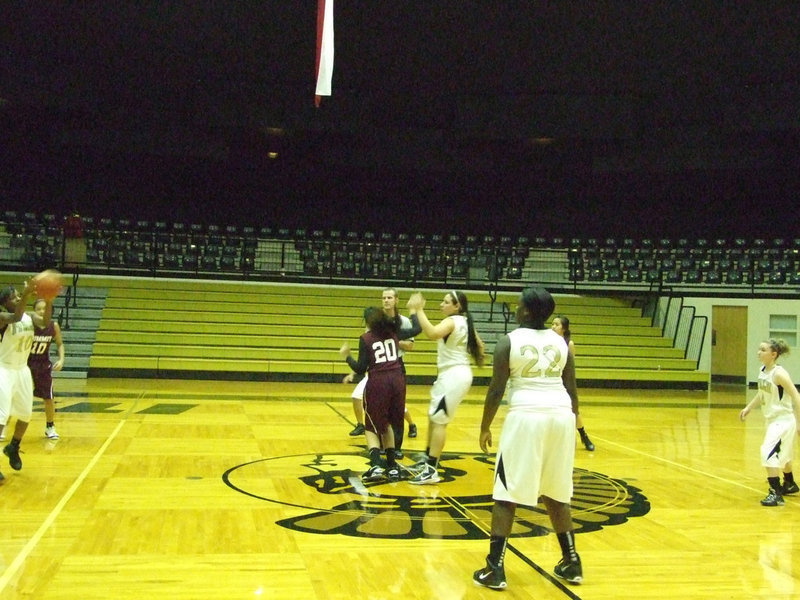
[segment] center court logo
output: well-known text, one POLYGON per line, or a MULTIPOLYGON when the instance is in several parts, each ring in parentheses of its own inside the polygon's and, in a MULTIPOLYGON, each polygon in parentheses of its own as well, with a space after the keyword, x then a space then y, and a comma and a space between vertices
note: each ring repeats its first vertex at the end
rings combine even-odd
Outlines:
MULTIPOLYGON (((489 526, 493 501, 491 495, 494 459, 483 454, 461 453, 445 454, 440 462, 441 483, 434 485, 411 485, 404 481, 363 483, 359 477, 366 467, 362 452, 347 453, 311 454, 267 458, 234 467, 223 473, 223 481, 231 488, 246 495, 297 510, 298 514, 276 521, 280 526, 309 533, 388 538, 485 539, 489 526)), ((574 493, 572 501, 572 516, 576 532, 588 532, 625 522, 631 517, 643 516, 649 512, 651 506, 641 491, 622 480, 610 478, 600 473, 575 468, 574 473, 574 493)), ((550 522, 544 507, 518 506, 512 537, 534 537, 549 533, 550 522)))

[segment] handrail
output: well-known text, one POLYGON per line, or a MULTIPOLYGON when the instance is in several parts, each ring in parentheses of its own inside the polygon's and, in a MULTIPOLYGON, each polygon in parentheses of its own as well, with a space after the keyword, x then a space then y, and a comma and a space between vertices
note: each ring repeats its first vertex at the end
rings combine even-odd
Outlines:
POLYGON ((507 302, 503 302, 502 307, 502 311, 504 319, 504 333, 508 333, 508 325, 511 320, 511 315, 513 314, 507 302))

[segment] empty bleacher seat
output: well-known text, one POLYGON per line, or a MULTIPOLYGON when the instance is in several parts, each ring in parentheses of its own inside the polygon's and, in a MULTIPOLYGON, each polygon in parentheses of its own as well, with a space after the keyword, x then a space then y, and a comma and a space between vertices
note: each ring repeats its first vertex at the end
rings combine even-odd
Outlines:
POLYGON ((739 284, 743 283, 743 275, 741 271, 737 270, 731 270, 726 272, 725 277, 725 283, 730 284, 739 284))
POLYGON ((690 283, 695 284, 702 283, 703 278, 702 273, 699 269, 691 268, 686 271, 685 278, 686 283, 690 283))
POLYGON ((629 268, 626 272, 626 281, 634 283, 643 281, 643 274, 641 270, 637 267, 632 267, 634 268, 629 268))

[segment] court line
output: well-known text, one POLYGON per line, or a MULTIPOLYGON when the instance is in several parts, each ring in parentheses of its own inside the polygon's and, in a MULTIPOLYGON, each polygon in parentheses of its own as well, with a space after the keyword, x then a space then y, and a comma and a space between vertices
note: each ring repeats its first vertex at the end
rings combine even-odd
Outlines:
MULTIPOLYGON (((571 600, 582 600, 573 591, 558 579, 527 556, 508 541, 506 547, 506 552, 510 551, 525 563, 532 568, 571 600)), ((444 500, 465 518, 472 522, 477 528, 483 531, 488 539, 490 538, 490 533, 486 528, 482 526, 480 519, 473 515, 470 510, 458 502, 453 497, 447 496, 440 496, 444 500)))
POLYGON ((330 401, 324 401, 325 405, 344 421, 354 426, 355 428, 355 425, 348 417, 344 415, 344 413, 334 406, 332 405, 330 401))
MULTIPOLYGON (((650 459, 683 469, 705 477, 707 477, 751 491, 760 492, 761 490, 757 488, 751 487, 736 480, 729 479, 677 462, 655 455, 650 454, 609 440, 605 440, 598 437, 597 440, 601 441, 605 445, 615 446, 620 449, 628 451, 650 459)), ((596 437, 593 433, 593 438, 596 437)))
POLYGON ((46 532, 58 517, 66 504, 72 497, 100 459, 126 422, 138 402, 146 394, 142 392, 132 406, 124 415, 121 420, 78 477, 69 488, 37 530, 9 565, 0 577, 0 595, 37 545, 46 532))
MULTIPOLYGON (((543 568, 528 557, 514 546, 508 541, 506 547, 507 551, 509 550, 532 568, 568 597, 571 600, 582 600, 573 591, 543 568)), ((476 517, 465 507, 456 501, 450 496, 445 495, 440 497, 465 518, 470 521, 479 529, 483 531, 488 540, 490 537, 490 532, 483 527, 480 520, 476 517)), ((329 408, 344 420, 349 422, 349 419, 340 411, 329 402, 324 402, 329 408)))

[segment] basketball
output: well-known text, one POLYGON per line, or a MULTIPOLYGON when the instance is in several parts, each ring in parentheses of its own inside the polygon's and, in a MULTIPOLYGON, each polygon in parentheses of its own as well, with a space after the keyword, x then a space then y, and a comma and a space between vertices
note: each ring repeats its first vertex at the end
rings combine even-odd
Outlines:
POLYGON ((62 274, 56 270, 48 269, 36 275, 34 279, 37 297, 47 300, 52 300, 59 295, 63 288, 62 281, 62 274))

